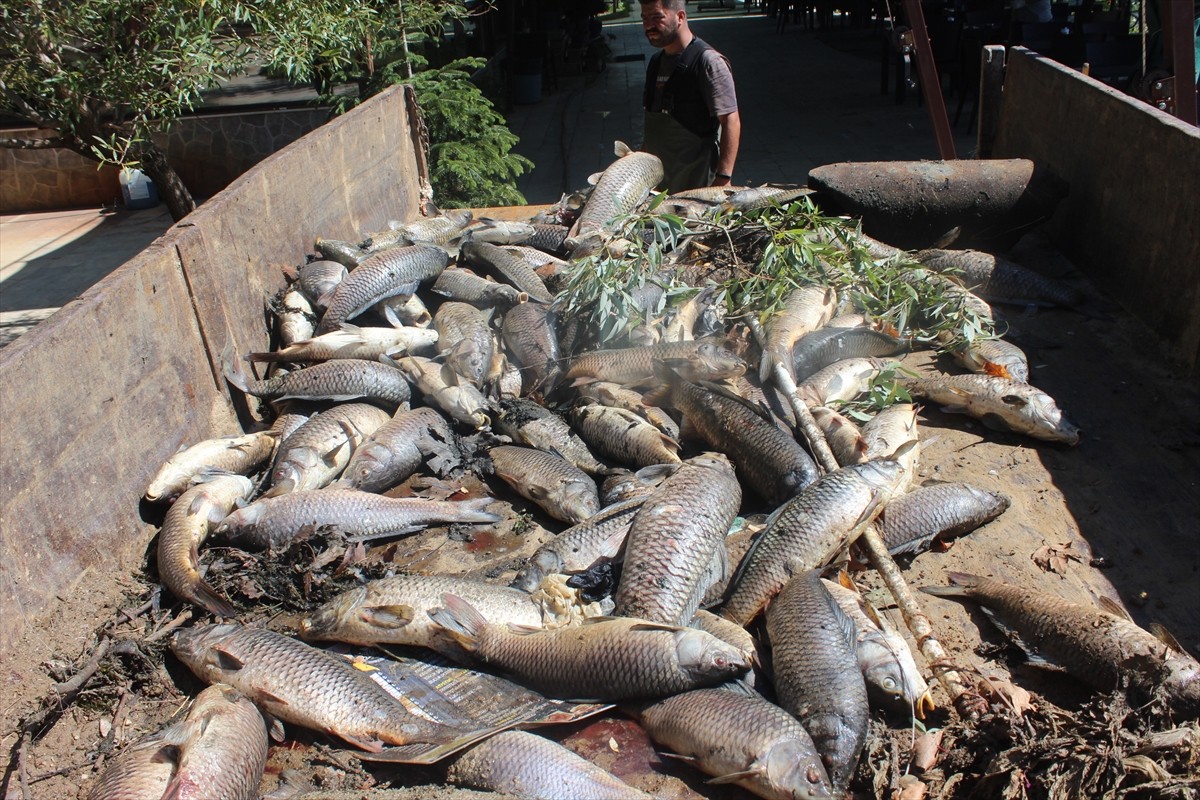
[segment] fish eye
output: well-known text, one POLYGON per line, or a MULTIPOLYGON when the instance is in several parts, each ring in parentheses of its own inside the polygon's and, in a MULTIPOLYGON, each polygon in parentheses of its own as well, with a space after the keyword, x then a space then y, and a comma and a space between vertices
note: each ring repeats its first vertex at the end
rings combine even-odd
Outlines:
POLYGON ((882 682, 883 688, 892 691, 896 689, 898 685, 897 681, 892 676, 886 676, 882 682))

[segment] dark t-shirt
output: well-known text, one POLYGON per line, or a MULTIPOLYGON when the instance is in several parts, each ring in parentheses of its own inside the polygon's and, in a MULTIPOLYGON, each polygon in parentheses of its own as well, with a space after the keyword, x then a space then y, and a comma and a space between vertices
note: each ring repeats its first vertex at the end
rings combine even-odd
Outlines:
MULTIPOLYGON (((710 49, 702 53, 700 68, 698 75, 702 84, 703 93, 709 114, 715 118, 738 110, 733 77, 727 61, 717 51, 710 49)), ((679 55, 663 52, 655 86, 652 110, 661 110, 663 89, 675 66, 679 55)))

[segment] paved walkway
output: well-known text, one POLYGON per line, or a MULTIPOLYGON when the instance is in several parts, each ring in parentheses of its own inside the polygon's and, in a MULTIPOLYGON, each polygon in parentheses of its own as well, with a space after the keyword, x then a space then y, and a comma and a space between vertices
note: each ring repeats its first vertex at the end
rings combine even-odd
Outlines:
MULTIPOLYGON (((739 10, 696 13, 694 4, 688 3, 694 30, 730 58, 737 85, 744 132, 734 180, 745 185, 769 182, 805 183, 810 168, 839 161, 938 158, 926 110, 911 95, 903 106, 879 92, 879 33, 840 27, 814 33, 792 23, 777 33, 775 19, 739 10)), ((633 16, 628 23, 606 23, 603 29, 612 57, 602 72, 557 78, 557 87, 545 86, 539 103, 513 106, 507 120, 521 141, 515 150, 535 162, 536 168, 517 182, 530 204, 549 203, 586 184, 587 177, 611 164, 616 139, 635 146, 641 142, 641 95, 647 57, 653 52, 633 16)), ((0 216, 0 347, 29 329, 145 247, 172 224, 164 206, 146 211, 100 209, 0 216)), ((964 121, 955 131, 958 156, 970 158, 975 144, 964 121)))

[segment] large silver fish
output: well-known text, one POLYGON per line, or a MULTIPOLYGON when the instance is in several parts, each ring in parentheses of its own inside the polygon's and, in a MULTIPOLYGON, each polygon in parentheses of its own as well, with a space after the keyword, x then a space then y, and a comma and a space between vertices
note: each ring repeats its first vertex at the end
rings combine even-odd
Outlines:
POLYGON ((706 453, 686 461, 647 498, 633 519, 627 541, 621 580, 615 595, 615 614, 675 625, 686 625, 692 618, 708 588, 721 576, 713 573, 714 563, 724 566, 724 540, 741 504, 741 488, 730 461, 720 453, 706 453))
POLYGON ((369 403, 344 403, 326 411, 313 415, 281 443, 271 470, 271 487, 264 495, 271 497, 294 491, 322 488, 335 480, 349 462, 354 450, 371 434, 391 418, 389 413, 369 403))
POLYGON ((722 610, 722 615, 742 625, 748 625, 782 588, 793 571, 809 569, 826 564, 841 548, 850 545, 848 538, 874 518, 892 495, 904 472, 896 461, 877 461, 846 467, 824 476, 775 511, 743 561, 735 578, 732 593, 722 610))
POLYGON ((910 392, 938 404, 948 413, 963 413, 978 419, 988 428, 1020 433, 1040 440, 1075 445, 1079 440, 1080 430, 1066 418, 1051 396, 1028 384, 996 376, 971 374, 951 376, 946 375, 904 379, 903 383, 910 392))
POLYGON ((428 245, 414 245, 385 250, 364 260, 336 287, 316 331, 318 335, 337 330, 343 322, 355 317, 382 300, 400 295, 411 295, 420 283, 435 279, 448 264, 449 256, 442 248, 428 245))
POLYGON ((151 502, 174 499, 188 489, 197 475, 208 470, 239 474, 250 474, 263 465, 271 456, 280 437, 276 431, 260 431, 240 436, 230 436, 204 440, 182 449, 164 463, 151 481, 145 493, 145 499, 151 502))
POLYGON ((881 538, 892 555, 908 554, 913 555, 926 551, 935 539, 948 540, 965 534, 999 516, 1010 506, 1010 499, 1002 493, 985 491, 962 483, 942 483, 918 488, 889 502, 879 517, 878 527, 881 538))
POLYGON ((578 524, 568 529, 544 544, 531 556, 529 562, 519 570, 511 585, 525 592, 533 592, 547 575, 582 572, 590 569, 602 561, 615 561, 622 550, 635 514, 644 502, 644 496, 610 505, 578 524))
POLYGON ((695 766, 713 778, 712 784, 734 783, 767 800, 832 800, 833 796, 825 768, 807 731, 794 717, 757 694, 717 687, 681 693, 644 708, 637 713, 639 721, 653 740, 670 752, 686 757, 695 766))
POLYGON ((618 158, 604 170, 565 242, 575 258, 585 255, 599 245, 603 238, 613 232, 613 221, 631 212, 645 200, 653 189, 663 180, 664 172, 661 160, 653 154, 633 151, 622 142, 616 142, 615 153, 618 158))
POLYGON ((385 744, 399 745, 419 742, 446 743, 462 732, 430 721, 424 716, 410 713, 404 705, 347 660, 270 630, 233 624, 194 626, 176 631, 171 643, 172 652, 203 681, 230 685, 254 701, 265 712, 285 722, 320 731, 367 751, 379 752, 385 744))
POLYGON ((940 597, 972 599, 980 604, 999 622, 1020 637, 1019 644, 1033 656, 1061 667, 1082 680, 1104 691, 1110 691, 1125 681, 1142 693, 1161 693, 1178 720, 1194 719, 1200 715, 1200 662, 1188 654, 1177 650, 1137 625, 1114 603, 1108 603, 1108 610, 1072 603, 1052 594, 975 575, 951 572, 946 575, 953 586, 922 587, 922 591, 940 597))
POLYGON ((413 474, 427 461, 434 472, 442 476, 459 467, 463 458, 459 443, 447 420, 435 409, 428 406, 399 412, 372 433, 353 453, 340 479, 333 485, 371 492, 382 492, 404 481, 413 474))
POLYGON ((764 329, 766 343, 762 355, 759 377, 764 384, 771 376, 775 365, 779 364, 795 379, 792 363, 792 350, 797 341, 807 334, 818 329, 831 318, 837 306, 837 293, 832 287, 808 286, 795 289, 785 299, 782 309, 767 320, 764 329))
POLYGON ((702 631, 629 618, 591 618, 576 626, 517 633, 506 626, 488 623, 476 610, 456 596, 446 595, 443 608, 433 612, 431 617, 479 661, 510 674, 518 681, 548 696, 605 702, 657 698, 708 685, 714 685, 745 671, 749 665, 735 648, 702 631))
POLYGON ((575 524, 583 522, 600 510, 598 490, 593 479, 580 469, 560 456, 531 448, 503 445, 491 448, 489 453, 495 472, 521 496, 535 503, 553 518, 575 524))

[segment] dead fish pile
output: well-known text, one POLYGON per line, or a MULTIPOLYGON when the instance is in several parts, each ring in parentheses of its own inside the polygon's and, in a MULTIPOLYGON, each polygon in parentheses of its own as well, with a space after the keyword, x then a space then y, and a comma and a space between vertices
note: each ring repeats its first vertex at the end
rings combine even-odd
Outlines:
MULTIPOLYGON (((526 796, 649 797, 549 739, 476 720, 437 721, 401 690, 385 690, 366 665, 322 644, 423 648, 561 700, 618 704, 657 743, 718 783, 734 783, 763 798, 840 798, 854 785, 873 713, 904 726, 934 709, 929 687, 907 640, 846 581, 826 582, 872 523, 893 553, 916 554, 986 524, 1005 511, 1009 498, 960 483, 915 486, 922 434, 909 393, 1037 440, 1074 444, 1079 435, 1049 396, 1027 383, 1028 365, 971 324, 992 320, 990 306, 946 277, 945 308, 904 312, 965 321, 940 339, 883 324, 879 298, 807 275, 768 308, 740 307, 730 286, 688 291, 638 280, 640 322, 595 331, 571 296, 597 261, 645 244, 631 223, 662 175, 654 156, 624 151, 600 177, 572 227, 473 221, 468 214, 447 214, 371 233, 359 244, 318 239, 317 256, 276 301, 278 348, 227 356, 224 373, 262 420, 262 431, 182 447, 151 482, 145 500, 168 503, 157 548, 159 577, 171 594, 226 620, 177 630, 171 649, 198 677, 277 720, 376 754, 424 743, 453 758, 447 781, 526 796), (314 530, 342 539, 339 569, 373 558, 385 573, 311 605, 291 624, 264 624, 254 597, 227 580, 224 596, 205 573, 200 548, 213 543, 264 553, 243 563, 264 565, 314 530), (977 374, 898 376, 893 358, 941 346, 977 374), (826 472, 777 379, 811 410, 841 468, 826 472), (400 536, 428 545, 406 562, 398 558, 400 536), (500 538, 517 540, 487 559, 475 555, 500 538), (739 318, 759 315, 763 341, 739 318), (885 377, 892 380, 888 403, 877 402, 885 377), (303 301, 307 334, 291 313, 303 301)), ((950 574, 955 586, 929 592, 974 598, 1098 685, 1161 692, 1190 714, 1200 688, 1200 665, 1126 621, 979 578, 950 574)), ((107 798, 130 774, 165 787, 198 758, 188 716, 114 759, 92 795, 107 798)), ((706 206, 693 220, 778 212, 780 204, 809 202, 801 190, 770 186, 770 191, 696 191, 671 202, 706 206)), ((894 266, 898 252, 879 243, 817 231, 812 246, 856 248, 894 266)), ((688 244, 686 231, 656 257, 667 272, 714 246, 688 244)), ((259 776, 266 747, 234 733, 222 744, 259 776)), ((928 269, 911 262, 901 282, 931 284, 928 269)))

